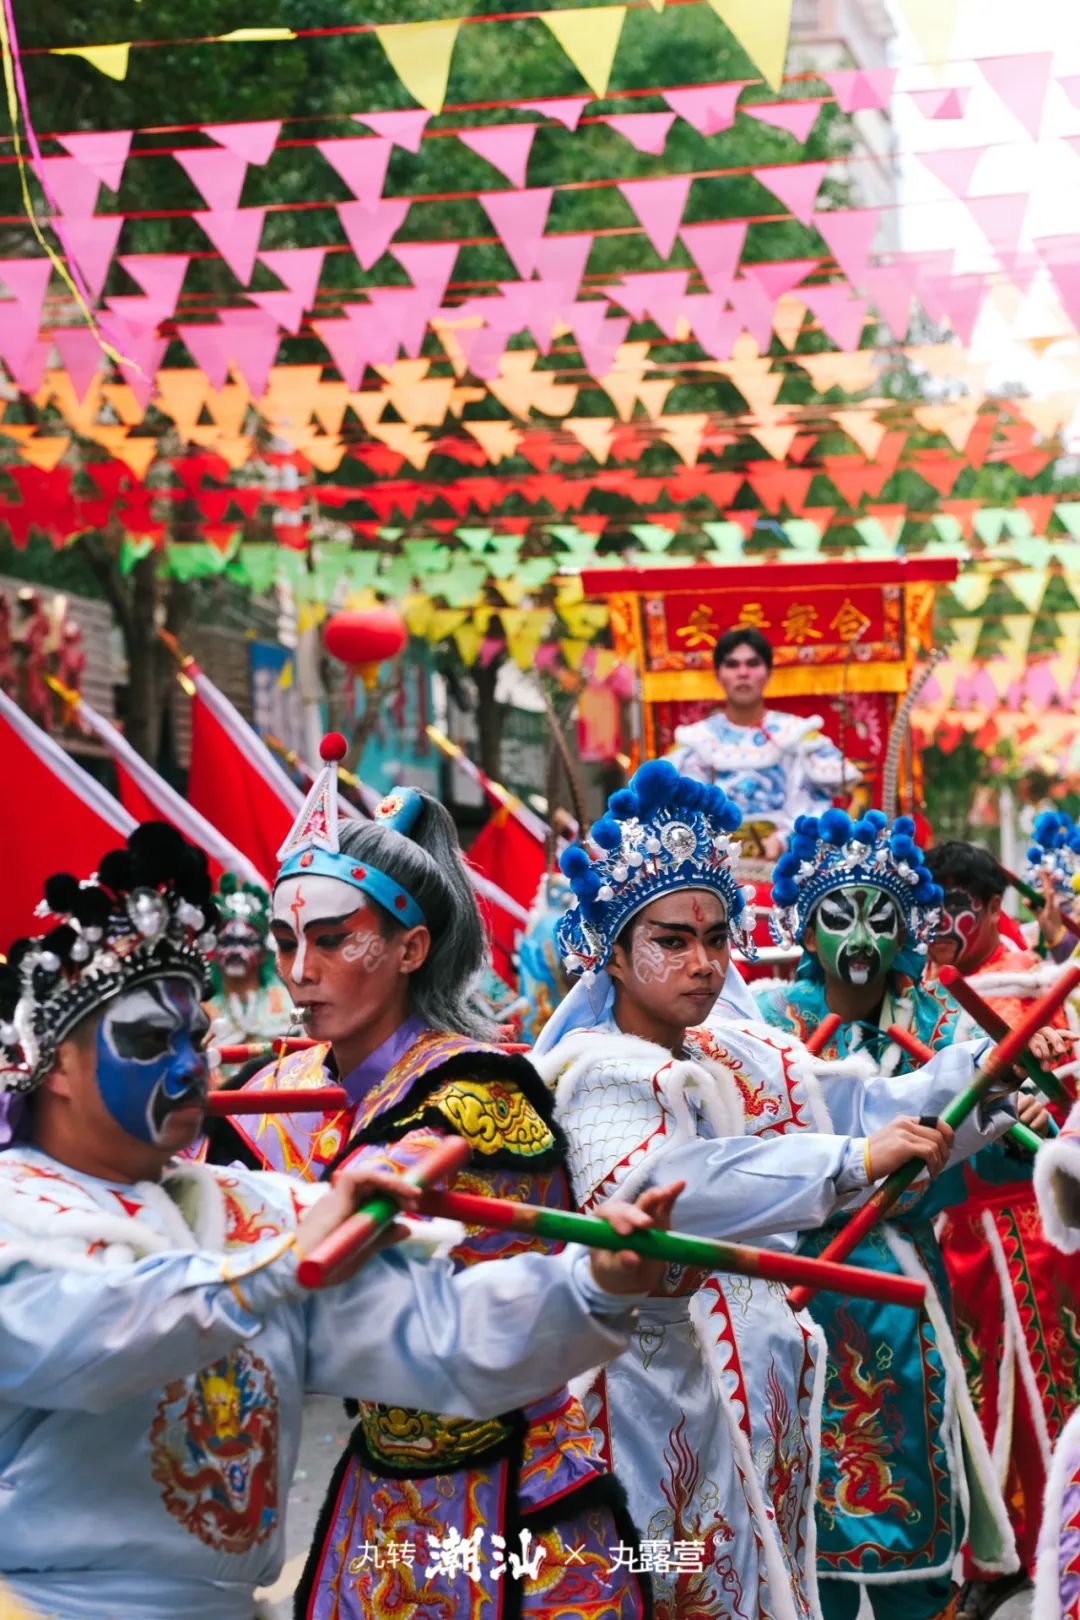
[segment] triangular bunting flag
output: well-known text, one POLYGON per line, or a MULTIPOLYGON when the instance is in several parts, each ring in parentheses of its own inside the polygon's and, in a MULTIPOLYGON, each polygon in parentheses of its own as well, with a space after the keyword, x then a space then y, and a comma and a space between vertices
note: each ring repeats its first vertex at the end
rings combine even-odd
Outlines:
POLYGON ((281 120, 264 121, 202 126, 202 132, 213 140, 250 164, 262 167, 272 154, 281 129, 281 120))
POLYGON ((96 299, 101 295, 120 234, 125 222, 124 217, 104 215, 65 220, 56 224, 57 233, 66 249, 77 265, 92 296, 96 299))
POLYGON ((242 285, 247 286, 252 277, 265 217, 265 207, 222 211, 194 212, 192 218, 201 228, 242 285))
POLYGON ((483 193, 479 198, 508 254, 522 278, 527 279, 534 269, 553 194, 552 186, 507 192, 483 193))
POLYGON ((1044 104, 1052 73, 1053 51, 1021 52, 1014 55, 980 59, 977 64, 988 84, 1034 139, 1038 139, 1044 104))
POLYGON ((238 207, 248 166, 246 160, 223 148, 176 149, 172 155, 202 196, 208 208, 212 210, 232 210, 238 207))
POLYGON ((596 97, 604 97, 607 93, 610 76, 626 13, 626 6, 619 5, 599 8, 565 10, 541 13, 541 19, 551 31, 564 51, 596 97))
POLYGON ((688 175, 678 175, 660 179, 617 183, 617 188, 634 213, 659 256, 666 260, 671 254, 688 197, 692 178, 688 175))
POLYGON ((818 162, 759 168, 752 170, 754 177, 784 203, 794 217, 804 225, 811 226, 814 222, 814 205, 828 166, 824 161, 818 162))
POLYGON ((373 206, 382 196, 392 144, 389 140, 377 137, 338 138, 316 142, 316 149, 336 171, 359 202, 373 206))
POLYGON ((517 188, 525 187, 528 160, 536 130, 540 126, 533 124, 492 126, 478 129, 460 129, 457 137, 463 144, 497 169, 517 188))
POLYGON ((800 101, 746 105, 738 110, 744 114, 790 134, 802 145, 807 141, 824 100, 819 98, 800 101))
POLYGON ((735 37, 774 92, 780 89, 787 50, 793 0, 709 0, 710 6, 735 37))
POLYGON ((121 130, 55 136, 58 143, 111 191, 119 190, 124 167, 131 147, 133 132, 121 130))
POLYGON ((449 20, 413 22, 376 27, 374 32, 398 78, 412 97, 432 114, 441 112, 445 99, 452 57, 460 24, 458 18, 449 20))

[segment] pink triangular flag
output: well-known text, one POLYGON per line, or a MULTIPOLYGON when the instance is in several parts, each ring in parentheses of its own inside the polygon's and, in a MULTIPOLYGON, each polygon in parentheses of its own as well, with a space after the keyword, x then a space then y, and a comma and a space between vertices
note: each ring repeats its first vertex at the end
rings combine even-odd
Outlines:
POLYGON ((1080 75, 1068 75, 1058 77, 1056 81, 1060 86, 1074 107, 1080 107, 1080 75))
POLYGON ((969 86, 941 89, 908 90, 906 94, 924 118, 935 120, 963 119, 970 92, 969 86))
POLYGON ((661 92, 663 99, 676 114, 703 135, 711 136, 730 128, 734 121, 737 101, 745 85, 745 81, 730 82, 661 92))
MULTIPOLYGON (((141 333, 130 330, 123 321, 111 321, 106 336, 122 357, 119 367, 121 376, 131 389, 141 407, 145 410, 149 404, 154 391, 156 374, 163 361, 169 342, 169 338, 160 338, 151 333, 141 333)), ((100 324, 104 330, 106 323, 104 318, 100 324)))
POLYGON ((988 148, 986 144, 969 148, 954 148, 916 154, 923 165, 957 197, 966 198, 975 169, 988 148))
POLYGON ((774 314, 774 302, 758 281, 744 277, 732 283, 728 293, 728 300, 736 314, 742 327, 753 337, 762 353, 767 349, 772 336, 772 325, 774 314))
POLYGON ((249 164, 263 166, 272 154, 282 126, 280 119, 264 121, 202 126, 201 132, 249 164))
POLYGON ((76 395, 79 400, 83 398, 100 369, 103 357, 100 343, 96 335, 90 328, 84 326, 75 328, 54 328, 49 335, 56 344, 62 363, 70 378, 76 395))
POLYGON ((825 241, 834 259, 849 281, 857 281, 866 266, 879 219, 880 209, 868 208, 814 213, 812 222, 825 241))
POLYGON ((812 226, 816 199, 828 165, 825 161, 757 168, 752 171, 755 178, 775 195, 801 224, 812 226))
POLYGON ((821 107, 824 103, 823 98, 800 101, 746 105, 739 109, 740 113, 750 116, 773 127, 786 131, 801 144, 805 143, 816 120, 821 107))
POLYGON ((719 360, 729 359, 742 329, 742 321, 739 315, 724 308, 724 301, 710 294, 687 296, 683 301, 683 313, 693 329, 697 341, 710 357, 719 360))
POLYGON ((966 206, 976 224, 996 250, 1007 255, 1016 250, 1030 199, 1030 193, 965 199, 966 206))
POLYGON ((212 210, 225 211, 234 209, 238 206, 248 166, 246 160, 227 149, 215 147, 179 149, 173 151, 174 158, 200 193, 207 207, 212 210))
POLYGON ((882 267, 866 266, 861 277, 861 285, 882 322, 888 327, 897 342, 904 343, 910 325, 912 289, 911 276, 899 266, 890 265, 882 267))
POLYGON ((409 358, 417 358, 425 336, 428 320, 438 306, 427 290, 411 288, 371 288, 369 294, 372 308, 393 333, 396 342, 409 358))
POLYGON ((336 205, 338 216, 354 253, 364 271, 371 269, 386 251, 392 239, 407 217, 411 200, 407 198, 381 199, 373 209, 360 201, 336 205))
POLYGON ((849 289, 845 284, 833 283, 811 288, 800 288, 799 297, 817 320, 828 337, 841 350, 849 351, 858 347, 866 315, 866 305, 862 299, 852 297, 849 289))
MULTIPOLYGON (((17 303, 1 303, 0 308, 0 357, 19 388, 26 392, 37 391, 26 388, 27 382, 32 380, 32 375, 37 369, 36 361, 39 341, 36 327, 30 327, 17 303)), ((50 344, 47 340, 43 345, 47 357, 50 350, 50 344)))
POLYGON ((458 130, 458 138, 464 145, 498 170, 516 187, 524 187, 529 156, 538 124, 522 124, 458 130))
POLYGON ((460 329, 454 336, 463 354, 468 371, 477 378, 489 380, 499 377, 501 359, 506 349, 506 334, 487 328, 460 329))
POLYGON ((576 294, 583 278, 594 240, 592 233, 572 233, 543 239, 540 243, 536 255, 535 269, 538 276, 545 280, 557 283, 570 288, 572 296, 576 294))
POLYGON ((572 289, 569 281, 561 285, 540 280, 498 283, 506 313, 491 321, 492 326, 507 334, 527 329, 532 335, 540 352, 546 355, 550 351, 555 320, 561 319, 564 308, 573 301, 576 293, 576 283, 572 289))
POLYGON ((71 217, 92 215, 97 203, 101 183, 88 183, 88 170, 72 157, 47 157, 34 165, 46 196, 55 212, 71 217))
POLYGON ((572 133, 576 130, 589 99, 585 97, 560 97, 520 103, 521 110, 538 112, 559 122, 572 133))
POLYGON ((124 168, 130 149, 133 131, 109 131, 56 136, 57 141, 74 158, 98 178, 101 183, 115 192, 119 188, 124 168))
POLYGON ((192 217, 203 230, 242 285, 246 286, 251 281, 265 217, 265 207, 226 211, 194 212, 192 217))
POLYGON ((849 114, 869 109, 886 110, 898 70, 892 68, 856 69, 825 72, 821 75, 830 86, 841 110, 849 114))
POLYGON ((621 115, 610 115, 602 120, 638 150, 653 155, 663 155, 668 134, 676 116, 674 110, 666 113, 648 113, 621 115))
POLYGON ((392 144, 414 153, 419 153, 422 138, 432 113, 422 108, 386 112, 352 115, 353 121, 363 124, 380 137, 390 140, 392 144))
POLYGON ((66 250, 75 261, 92 296, 97 299, 101 294, 124 222, 124 216, 105 216, 56 220, 55 228, 66 250))
POLYGON ((671 316, 685 296, 690 272, 681 270, 623 274, 619 285, 604 286, 601 290, 637 320, 643 319, 650 314, 660 325, 664 324, 661 315, 671 316))
POLYGON ((312 322, 313 329, 325 346, 334 365, 350 389, 358 389, 362 382, 364 372, 369 356, 362 332, 347 318, 312 322))
POLYGON ((177 334, 214 389, 223 388, 228 380, 229 364, 228 332, 221 324, 178 324, 177 334))
POLYGON ((706 285, 712 293, 725 297, 735 274, 744 245, 747 229, 746 221, 731 221, 683 226, 679 234, 694 260, 706 285))
POLYGON ((260 311, 237 310, 231 313, 221 321, 227 333, 227 348, 234 372, 242 376, 254 398, 259 398, 264 393, 269 372, 275 361, 280 341, 276 322, 268 318, 260 311))
POLYGON ((430 294, 436 306, 441 303, 452 276, 458 252, 458 244, 454 242, 400 244, 390 251, 405 270, 414 286, 430 294))
POLYGON ((306 306, 304 299, 298 294, 288 290, 260 293, 247 293, 248 298, 251 302, 278 325, 293 335, 298 333, 302 324, 306 306))
POLYGON ((393 143, 386 139, 371 137, 356 137, 316 142, 316 148, 342 178, 358 202, 372 205, 381 198, 393 143))
POLYGON ((51 273, 51 264, 48 259, 40 257, 0 260, 0 280, 14 297, 26 324, 31 325, 36 333, 40 324, 44 299, 51 273))
POLYGON ((1038 138, 1044 104, 1052 71, 1053 51, 1019 54, 978 60, 977 64, 989 85, 1034 139, 1038 138))
POLYGON ((582 302, 572 306, 570 323, 586 369, 594 376, 603 377, 612 369, 618 349, 626 339, 631 324, 628 318, 606 318, 603 304, 582 302))
POLYGON ((113 314, 126 322, 134 332, 145 333, 156 331, 159 324, 171 315, 172 309, 162 302, 148 298, 129 295, 120 295, 105 299, 107 307, 113 314))
POLYGON ((553 194, 552 186, 507 192, 480 194, 479 200, 487 213, 504 247, 522 278, 527 279, 534 269, 553 194))
POLYGON ((989 290, 984 275, 965 275, 951 278, 945 299, 949 323, 957 337, 965 346, 971 343, 977 322, 989 290))
POLYGON ((691 175, 676 175, 660 179, 617 183, 617 188, 638 219, 654 248, 661 258, 667 259, 672 251, 686 204, 692 179, 691 175))
POLYGON ((121 268, 138 283, 151 301, 164 307, 167 316, 174 312, 190 260, 190 255, 124 255, 117 258, 121 268))
POLYGON ((774 302, 798 286, 806 275, 817 268, 820 261, 813 259, 761 262, 743 265, 742 275, 756 281, 774 302))
POLYGON ((284 284, 288 290, 301 298, 305 308, 311 308, 315 301, 326 249, 321 247, 273 250, 261 252, 258 257, 284 284))

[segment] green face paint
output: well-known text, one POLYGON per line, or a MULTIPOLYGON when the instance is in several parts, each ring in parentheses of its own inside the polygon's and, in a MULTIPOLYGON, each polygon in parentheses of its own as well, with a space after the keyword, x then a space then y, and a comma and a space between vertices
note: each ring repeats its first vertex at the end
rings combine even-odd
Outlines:
POLYGON ((891 895, 875 887, 859 885, 841 889, 825 896, 816 907, 813 916, 818 954, 827 976, 857 985, 864 985, 886 974, 894 962, 902 943, 903 927, 899 910, 891 895))

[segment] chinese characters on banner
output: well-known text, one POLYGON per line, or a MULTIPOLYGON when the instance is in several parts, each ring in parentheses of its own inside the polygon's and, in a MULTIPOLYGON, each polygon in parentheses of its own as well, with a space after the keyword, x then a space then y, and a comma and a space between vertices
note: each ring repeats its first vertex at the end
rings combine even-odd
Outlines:
MULTIPOLYGON (((410 1541, 365 1542, 349 1562, 348 1571, 354 1575, 369 1567, 381 1570, 423 1564, 426 1579, 464 1574, 469 1581, 478 1582, 484 1577, 481 1562, 485 1530, 480 1526, 465 1538, 453 1527, 443 1539, 428 1536, 425 1549, 410 1541)), ((623 1566, 634 1573, 657 1572, 701 1572, 704 1566, 705 1543, 693 1541, 642 1541, 638 1547, 622 1543, 608 1549, 610 1574, 623 1566)), ((529 1529, 522 1529, 518 1534, 519 1550, 508 1549, 506 1538, 493 1532, 488 1570, 491 1579, 536 1580, 547 1551, 543 1545, 536 1543, 529 1529)), ((568 1563, 573 1562, 583 1549, 570 1546, 564 1550, 568 1563)))
POLYGON ((837 664, 852 658, 862 663, 903 659, 903 593, 899 586, 806 585, 801 591, 763 586, 754 591, 677 592, 642 597, 646 673, 710 670, 712 650, 721 634, 734 627, 751 627, 765 634, 773 648, 774 666, 837 664))

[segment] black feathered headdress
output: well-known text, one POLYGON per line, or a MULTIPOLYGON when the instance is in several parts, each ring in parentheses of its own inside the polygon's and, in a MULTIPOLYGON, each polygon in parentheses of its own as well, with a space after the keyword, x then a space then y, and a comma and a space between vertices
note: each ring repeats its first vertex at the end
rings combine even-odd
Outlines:
POLYGON ((48 878, 38 914, 56 921, 46 934, 17 941, 0 970, 0 1089, 28 1091, 49 1072, 58 1046, 80 1020, 112 997, 146 979, 177 974, 191 979, 200 998, 208 994, 208 952, 214 946, 217 917, 205 855, 165 822, 148 822, 135 829, 124 847, 107 853, 94 876, 84 882, 65 872, 48 878))

